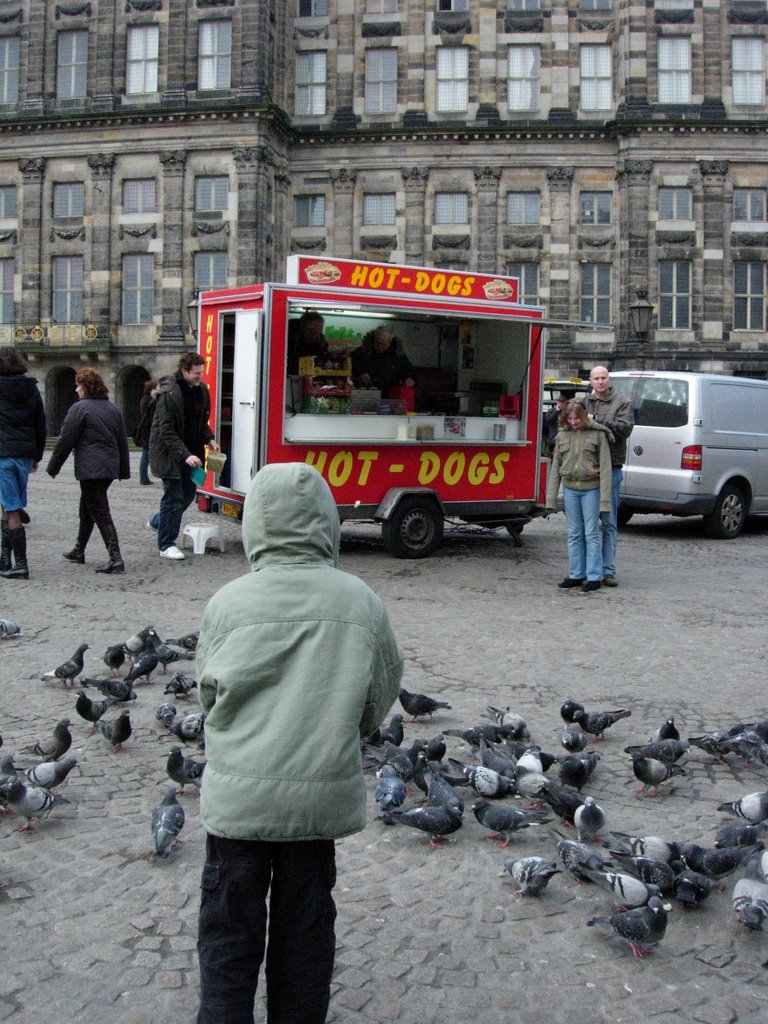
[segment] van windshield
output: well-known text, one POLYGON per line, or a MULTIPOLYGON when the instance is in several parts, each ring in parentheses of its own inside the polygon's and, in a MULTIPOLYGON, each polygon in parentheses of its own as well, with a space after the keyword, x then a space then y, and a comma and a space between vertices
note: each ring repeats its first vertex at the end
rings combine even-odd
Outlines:
POLYGON ((660 377, 635 379, 631 378, 613 378, 610 382, 617 392, 629 398, 632 403, 636 425, 674 428, 686 425, 688 421, 689 386, 687 381, 660 377))

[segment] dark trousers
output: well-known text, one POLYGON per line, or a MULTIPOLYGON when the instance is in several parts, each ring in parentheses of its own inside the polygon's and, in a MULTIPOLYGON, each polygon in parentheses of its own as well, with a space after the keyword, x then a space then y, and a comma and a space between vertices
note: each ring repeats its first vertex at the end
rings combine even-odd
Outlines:
POLYGON ((107 492, 112 482, 111 479, 80 480, 81 496, 79 506, 79 519, 78 544, 85 549, 95 524, 106 544, 108 531, 114 528, 107 492))
POLYGON ((141 484, 148 484, 151 482, 149 476, 149 447, 142 447, 139 466, 139 479, 141 484))
POLYGON ((201 1002, 197 1024, 253 1024, 257 980, 266 945, 267 1024, 322 1024, 326 1020, 335 953, 335 904, 331 893, 336 881, 334 841, 278 842, 230 840, 208 835, 199 918, 198 949, 201 979, 201 1002), (269 892, 268 945, 267 940, 267 896, 269 892))
POLYGON ((196 497, 197 486, 192 479, 190 467, 185 465, 181 467, 181 479, 163 478, 163 495, 160 502, 159 510, 150 521, 152 527, 158 531, 157 541, 159 550, 164 550, 176 544, 184 511, 196 497))

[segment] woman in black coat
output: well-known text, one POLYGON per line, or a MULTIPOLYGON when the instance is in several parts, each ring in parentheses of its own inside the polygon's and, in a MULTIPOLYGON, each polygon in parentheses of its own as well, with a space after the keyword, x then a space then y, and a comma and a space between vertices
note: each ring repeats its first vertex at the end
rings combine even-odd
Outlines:
POLYGON ((71 452, 75 453, 75 475, 81 486, 78 536, 74 548, 62 557, 82 565, 85 561, 85 550, 95 525, 101 534, 109 556, 108 562, 95 570, 99 573, 123 573, 125 568, 119 547, 117 532, 111 515, 107 492, 114 479, 130 479, 128 440, 121 412, 108 398, 108 390, 100 374, 92 368, 83 368, 76 374, 76 389, 79 400, 68 411, 46 470, 54 478, 71 452))

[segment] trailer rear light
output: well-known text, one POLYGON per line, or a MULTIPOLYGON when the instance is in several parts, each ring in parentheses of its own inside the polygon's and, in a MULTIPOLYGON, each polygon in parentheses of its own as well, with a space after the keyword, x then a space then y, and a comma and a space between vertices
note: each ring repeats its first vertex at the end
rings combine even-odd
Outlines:
POLYGON ((199 511, 209 513, 211 510, 212 502, 210 496, 198 492, 197 499, 197 508, 199 511))
POLYGON ((698 445, 692 445, 684 447, 681 454, 681 469, 686 470, 700 471, 702 468, 702 446, 698 445))

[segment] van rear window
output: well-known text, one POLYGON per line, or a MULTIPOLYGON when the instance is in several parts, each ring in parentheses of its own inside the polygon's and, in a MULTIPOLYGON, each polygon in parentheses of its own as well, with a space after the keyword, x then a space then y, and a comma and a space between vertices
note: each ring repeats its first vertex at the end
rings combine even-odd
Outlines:
POLYGON ((640 425, 667 428, 674 428, 686 425, 688 420, 689 386, 687 381, 660 377, 635 379, 629 378, 615 378, 611 382, 615 389, 631 400, 636 425, 640 425))

